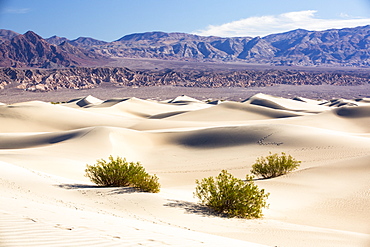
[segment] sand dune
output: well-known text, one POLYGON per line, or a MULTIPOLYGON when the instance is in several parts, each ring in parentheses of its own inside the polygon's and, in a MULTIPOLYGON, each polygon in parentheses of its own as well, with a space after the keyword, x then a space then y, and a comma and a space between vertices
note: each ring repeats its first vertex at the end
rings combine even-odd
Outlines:
POLYGON ((255 105, 246 105, 241 103, 233 102, 224 102, 212 107, 186 113, 178 114, 169 117, 170 120, 185 121, 235 121, 256 120, 276 118, 292 117, 296 116, 305 115, 290 111, 282 110, 277 110, 266 107, 263 107, 255 105))
POLYGON ((203 103, 203 102, 191 97, 184 95, 180 95, 182 96, 179 96, 173 99, 163 101, 163 102, 170 103, 182 104, 197 103, 203 103))
POLYGON ((84 97, 80 99, 75 99, 68 102, 72 105, 74 104, 79 107, 91 107, 93 105, 99 105, 103 103, 103 101, 97 98, 90 95, 85 97, 84 97))
POLYGON ((324 106, 313 103, 313 100, 302 102, 295 100, 287 99, 279 97, 267 95, 260 93, 251 97, 245 101, 244 102, 244 103, 249 104, 258 105, 274 109, 287 110, 300 112, 315 113, 321 112, 327 110, 328 108, 324 106))
POLYGON ((49 103, 33 101, 34 102, 19 103, 11 105, 0 106, 0 117, 1 121, 0 132, 41 132, 45 131, 49 132, 63 130, 69 130, 94 126, 111 126, 122 127, 124 128, 136 123, 136 120, 123 115, 115 116, 82 110, 83 108, 76 109, 60 105, 53 105, 49 103))
POLYGON ((0 246, 176 246, 370 246, 370 214, 368 208, 370 204, 370 102, 368 98, 349 100, 318 101, 300 97, 288 99, 258 94, 242 102, 219 102, 209 104, 184 95, 162 102, 132 98, 99 99, 92 96, 76 98, 65 103, 57 104, 35 101, 0 106, 0 197, 0 246), (222 169, 226 169, 237 177, 244 178, 257 158, 271 152, 287 152, 302 161, 299 171, 273 179, 255 181, 260 187, 271 193, 263 219, 249 220, 218 217, 208 213, 198 205, 193 197, 196 179, 217 175, 222 169), (94 164, 97 159, 106 158, 110 155, 126 157, 130 161, 140 161, 149 173, 156 173, 163 188, 159 194, 140 193, 128 188, 101 188, 94 185, 83 175, 87 164, 94 164))

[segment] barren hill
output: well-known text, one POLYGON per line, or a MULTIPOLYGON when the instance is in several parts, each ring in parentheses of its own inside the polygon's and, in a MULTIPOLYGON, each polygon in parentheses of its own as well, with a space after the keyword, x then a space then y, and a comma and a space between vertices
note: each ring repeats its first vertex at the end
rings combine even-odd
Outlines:
POLYGON ((119 87, 124 86, 138 87, 151 86, 173 86, 207 88, 234 87, 253 87, 270 86, 282 84, 289 85, 363 85, 369 84, 370 78, 369 72, 356 70, 346 72, 308 71, 264 70, 241 70, 237 71, 227 70, 213 70, 175 69, 153 70, 148 71, 132 70, 125 68, 114 68, 102 67, 98 68, 84 67, 78 67, 76 68, 54 69, 20 69, 8 68, 0 69, 0 88, 5 88, 14 87, 28 91, 52 91, 64 88, 71 89, 86 89, 95 88, 104 85, 119 87))

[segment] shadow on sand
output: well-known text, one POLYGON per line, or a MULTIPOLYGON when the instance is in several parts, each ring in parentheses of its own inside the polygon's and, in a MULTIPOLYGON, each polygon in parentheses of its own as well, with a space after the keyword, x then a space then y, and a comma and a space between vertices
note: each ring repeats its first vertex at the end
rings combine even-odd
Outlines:
POLYGON ((105 190, 107 195, 122 194, 124 194, 137 193, 142 191, 136 189, 132 187, 107 187, 94 185, 80 184, 60 184, 55 186, 57 186, 57 187, 69 190, 88 189, 103 189, 105 190))
POLYGON ((184 209, 186 213, 191 214, 197 214, 203 216, 215 216, 219 217, 228 218, 226 214, 221 214, 213 210, 206 206, 195 203, 185 201, 177 200, 168 200, 169 202, 163 205, 167 207, 179 208, 184 209))
POLYGON ((97 188, 101 188, 101 186, 94 185, 80 184, 58 184, 60 185, 55 185, 55 186, 65 189, 70 189, 68 190, 75 189, 86 189, 97 188))

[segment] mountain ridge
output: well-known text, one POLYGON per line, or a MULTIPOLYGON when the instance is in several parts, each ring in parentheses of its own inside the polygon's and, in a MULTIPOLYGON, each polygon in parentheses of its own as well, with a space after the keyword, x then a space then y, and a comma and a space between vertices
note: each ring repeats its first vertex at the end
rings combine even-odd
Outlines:
POLYGON ((243 88, 250 87, 267 87, 281 84, 288 85, 336 85, 340 86, 351 85, 364 85, 368 84, 370 80, 370 76, 369 72, 360 70, 328 72, 329 71, 295 71, 271 69, 267 70, 213 70, 181 69, 169 69, 142 71, 119 67, 100 67, 96 68, 88 67, 76 67, 72 68, 52 69, 40 69, 0 68, 0 89, 13 88, 29 91, 53 91, 61 89, 90 89, 104 86, 111 87, 132 87, 165 86, 187 87, 208 88, 235 87, 243 88))
MULTIPOLYGON (((78 51, 69 47, 69 51, 62 50, 66 62, 60 61, 54 57, 56 67, 91 66, 99 64, 99 60, 123 58, 143 58, 180 61, 213 62, 234 62, 264 64, 280 66, 339 66, 370 67, 370 25, 353 28, 331 29, 320 31, 310 31, 302 29, 298 29, 282 33, 272 34, 262 37, 233 37, 199 36, 194 34, 180 33, 168 33, 159 31, 142 33, 137 33, 126 35, 112 42, 107 42, 87 37, 82 37, 72 40, 56 36, 44 39, 39 36, 38 41, 46 47, 45 42, 56 47, 57 51, 64 42, 80 49, 78 51)), ((0 45, 0 66, 25 67, 45 67, 45 64, 37 63, 30 63, 24 60, 17 61, 16 57, 13 53, 13 58, 3 55, 8 53, 13 49, 14 54, 26 54, 31 52, 26 50, 14 50, 10 43, 18 37, 15 32, 8 30, 0 30, 0 37, 3 42, 0 45), (4 63, 9 57, 10 61, 4 63)), ((30 44, 23 47, 32 47, 32 39, 30 44)), ((38 55, 33 50, 32 55, 38 55)), ((45 60, 42 56, 39 60, 45 60)))
POLYGON ((72 45, 65 41, 58 45, 51 44, 41 37, 32 31, 29 31, 24 34, 17 35, 10 39, 5 40, 4 42, 0 44, 0 66, 5 67, 24 67, 47 68, 56 68, 80 66, 99 65, 101 61, 107 59, 101 55, 96 54, 72 45))

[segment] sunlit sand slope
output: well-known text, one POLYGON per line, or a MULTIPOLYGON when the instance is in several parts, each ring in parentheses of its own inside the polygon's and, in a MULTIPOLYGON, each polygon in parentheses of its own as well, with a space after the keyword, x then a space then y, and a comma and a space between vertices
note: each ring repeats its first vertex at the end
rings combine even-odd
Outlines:
POLYGON ((204 102, 184 95, 160 102, 135 98, 100 99, 90 96, 75 99, 59 104, 37 101, 0 105, 0 216, 0 246, 260 246, 370 246, 370 104, 369 98, 360 99, 320 101, 303 98, 286 99, 262 94, 258 94, 240 102, 204 102), (198 205, 193 195, 196 179, 217 175, 223 168, 242 180, 248 174, 256 158, 270 154, 284 152, 302 161, 298 170, 283 176, 267 180, 259 179, 254 182, 269 193, 269 208, 264 209, 264 218, 252 220, 217 217, 198 205), (149 173, 157 175, 162 186, 159 194, 140 193, 130 188, 103 188, 95 186, 85 176, 86 164, 94 164, 97 159, 106 158, 110 155, 124 157, 131 161, 140 161, 149 173))

